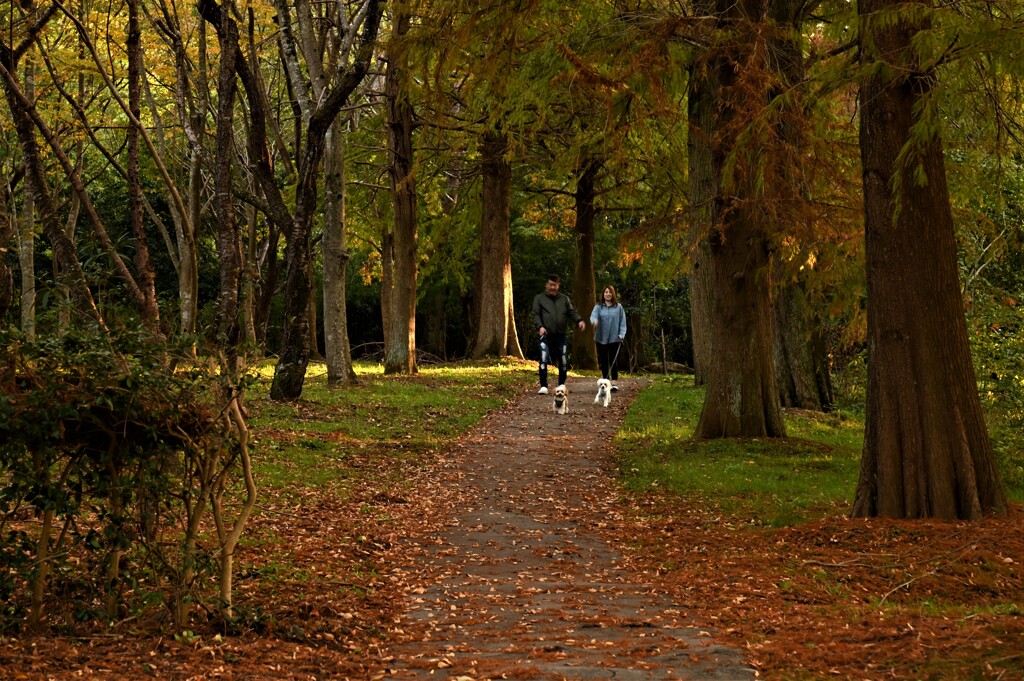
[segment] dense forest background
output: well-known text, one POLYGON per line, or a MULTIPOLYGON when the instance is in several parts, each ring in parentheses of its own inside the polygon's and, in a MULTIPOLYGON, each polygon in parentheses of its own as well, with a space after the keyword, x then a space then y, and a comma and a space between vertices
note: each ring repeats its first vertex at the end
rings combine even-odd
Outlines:
MULTIPOLYGON (((0 70, 5 98, 0 125, 0 297, 4 528, 14 532, 4 560, 30 572, 67 538, 104 545, 103 563, 112 584, 137 525, 176 588, 178 615, 185 621, 204 514, 215 518, 223 603, 231 609, 231 554, 254 503, 244 398, 252 362, 276 359, 271 400, 299 400, 310 361, 326 361, 329 384, 341 390, 357 381, 353 360, 374 359, 390 374, 415 374, 420 363, 537 354, 529 302, 555 272, 585 318, 605 285, 615 285, 630 317, 623 364, 635 371, 672 361, 690 367, 707 391, 697 437, 786 436, 780 409, 853 410, 867 418, 865 455, 855 514, 971 518, 1006 512, 1005 483, 1021 486, 1024 421, 1024 166, 1023 9, 1019 2, 747 2, 611 0, 490 2, 349 0, 50 2, 0 2, 0 70), (37 508, 42 530, 22 528, 18 512, 37 508), (172 552, 156 537, 179 532, 172 552)), ((591 328, 573 338, 572 363, 577 370, 596 369, 591 328)), ((39 619, 47 571, 36 570, 31 621, 39 619)))

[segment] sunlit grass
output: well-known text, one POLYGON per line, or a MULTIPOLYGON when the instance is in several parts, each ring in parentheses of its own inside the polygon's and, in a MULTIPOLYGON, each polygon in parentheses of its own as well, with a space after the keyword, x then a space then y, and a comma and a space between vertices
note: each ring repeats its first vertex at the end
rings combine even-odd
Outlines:
POLYGON ((723 512, 774 526, 791 524, 849 507, 854 492, 863 438, 863 424, 854 419, 795 410, 786 414, 788 439, 760 438, 695 441, 691 439, 702 407, 704 390, 694 387, 691 378, 658 379, 631 407, 618 438, 620 468, 626 486, 636 490, 660 488, 675 494, 693 496, 719 506, 723 512))
POLYGON ((325 364, 315 362, 308 367, 302 397, 293 401, 274 401, 267 398, 274 369, 273 362, 264 362, 251 369, 255 380, 247 395, 256 450, 257 475, 264 486, 286 493, 309 485, 344 493, 351 483, 368 475, 394 477, 393 484, 402 485, 400 465, 414 466, 457 439, 487 413, 499 408, 533 382, 533 363, 511 360, 456 363, 422 367, 416 376, 384 376, 382 364, 358 361, 355 368, 359 384, 335 389, 327 388, 325 364))

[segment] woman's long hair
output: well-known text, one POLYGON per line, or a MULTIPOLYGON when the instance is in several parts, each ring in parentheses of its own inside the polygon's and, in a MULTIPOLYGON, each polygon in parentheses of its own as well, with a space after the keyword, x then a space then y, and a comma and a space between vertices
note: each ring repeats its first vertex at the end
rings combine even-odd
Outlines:
POLYGON ((610 305, 612 308, 618 304, 617 295, 615 288, 611 285, 607 285, 602 288, 601 296, 599 302, 601 305, 605 304, 604 296, 604 292, 610 290, 612 295, 612 299, 610 305))

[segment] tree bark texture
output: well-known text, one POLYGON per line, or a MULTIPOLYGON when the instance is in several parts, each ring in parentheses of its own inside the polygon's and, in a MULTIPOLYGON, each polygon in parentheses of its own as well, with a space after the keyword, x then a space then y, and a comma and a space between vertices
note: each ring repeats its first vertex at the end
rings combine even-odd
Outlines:
POLYGON ((318 305, 319 301, 316 287, 312 285, 312 279, 311 281, 310 303, 308 308, 309 322, 308 355, 314 361, 321 362, 325 359, 323 355, 320 351, 319 336, 318 305))
MULTIPOLYGON (((14 292, 14 287, 13 283, 14 279, 13 274, 10 268, 4 260, 0 258, 0 318, 5 317, 12 305, 14 292)), ((0 221, 0 238, 4 242, 8 242, 13 238, 16 231, 16 225, 12 224, 12 221, 0 221)))
MULTIPOLYGON (((711 84, 706 72, 707 64, 698 59, 690 69, 687 94, 688 122, 687 156, 690 200, 690 227, 689 231, 691 336, 693 340, 694 378, 696 386, 706 385, 710 371, 713 306, 712 270, 709 237, 713 228, 713 206, 715 190, 711 148, 712 118, 714 102, 711 84)), ((706 16, 714 10, 707 6, 703 12, 706 16)), ((708 0, 702 0, 704 5, 712 5, 708 0)))
POLYGON ((242 339, 248 348, 255 348, 257 344, 256 323, 256 299, 255 282, 257 271, 257 209, 252 206, 246 206, 245 210, 246 220, 246 230, 244 234, 245 250, 244 263, 242 267, 241 298, 242 339))
POLYGON ((755 225, 755 219, 744 209, 733 211, 726 225, 727 234, 717 233, 711 238, 715 315, 712 326, 712 343, 714 351, 705 401, 695 434, 696 438, 749 437, 784 437, 785 433, 775 376, 771 343, 772 333, 772 306, 769 271, 770 257, 766 239, 755 225))
POLYGON ((896 7, 894 0, 861 0, 861 57, 867 65, 887 64, 888 68, 872 68, 861 84, 860 140, 864 185, 868 310, 869 375, 867 389, 865 445, 853 512, 854 516, 928 517, 976 519, 986 514, 1005 514, 1008 506, 997 473, 977 390, 959 284, 954 225, 946 180, 940 134, 912 135, 916 125, 936 126, 937 122, 920 119, 921 103, 933 93, 934 74, 923 69, 910 47, 915 34, 928 28, 925 20, 876 21, 875 13, 896 7))
POLYGON ((774 291, 773 337, 774 359, 782 406, 827 412, 831 409, 834 397, 825 345, 814 321, 814 317, 803 282, 799 280, 778 285, 774 291))
POLYGON ((132 115, 127 132, 127 178, 129 198, 129 220, 134 240, 134 261, 136 278, 142 296, 140 311, 143 323, 151 332, 159 334, 159 310, 155 286, 155 272, 152 265, 143 218, 144 208, 139 161, 140 149, 139 141, 142 92, 142 51, 138 0, 128 0, 128 27, 126 44, 128 61, 128 81, 129 109, 132 115))
POLYGON ((175 216, 176 240, 178 245, 179 263, 178 277, 179 291, 179 317, 182 334, 195 334, 198 312, 199 270, 195 227, 201 218, 202 165, 201 150, 197 144, 194 148, 190 142, 189 157, 188 198, 188 216, 175 216))
MULTIPOLYGON (((20 238, 19 233, 20 225, 15 217, 17 212, 12 188, 15 184, 9 176, 4 174, 0 176, 0 212, 4 217, 0 218, 0 243, 9 243, 20 238)), ((14 280, 13 273, 6 258, 0 258, 0 318, 5 318, 13 303, 14 287, 14 280)))
POLYGON ((588 159, 579 172, 575 194, 576 217, 574 231, 576 243, 576 254, 572 298, 580 314, 587 321, 586 330, 575 329, 572 338, 572 362, 575 368, 589 370, 598 369, 596 347, 594 341, 594 331, 589 322, 589 315, 597 300, 595 277, 595 231, 596 213, 595 202, 597 177, 603 162, 596 159, 588 159))
MULTIPOLYGON (((25 129, 18 131, 19 141, 23 147, 30 142, 22 138, 23 133, 33 135, 36 130, 45 142, 53 157, 60 166, 78 198, 97 238, 106 252, 116 272, 121 278, 133 305, 144 319, 146 306, 145 298, 137 282, 113 243, 86 187, 79 168, 72 164, 56 133, 44 120, 32 102, 27 99, 17 80, 17 61, 21 54, 0 44, 0 74, 3 78, 5 91, 16 128, 20 125, 25 129)), ((32 153, 38 158, 39 152, 34 136, 31 140, 32 153)), ((45 11, 42 18, 31 30, 36 30, 48 15, 45 11)), ((41 183, 33 181, 40 188, 46 188, 45 177, 41 183)), ((53 4, 47 13, 62 5, 53 4)), ((23 41, 21 46, 30 45, 32 41, 23 41)), ((31 162, 27 153, 26 163, 31 162)), ((37 202, 42 198, 37 194, 37 202)))
MULTIPOLYGON (((174 46, 176 88, 175 95, 180 124, 188 142, 188 170, 184 215, 177 207, 168 190, 168 205, 174 224, 178 258, 178 288, 180 333, 187 335, 195 333, 198 313, 198 253, 196 245, 196 229, 202 214, 203 167, 202 158, 203 152, 201 132, 206 126, 205 106, 197 105, 189 74, 189 59, 179 31, 171 29, 169 23, 165 23, 167 36, 174 46)), ((199 22, 197 46, 199 55, 196 75, 199 93, 207 91, 206 22, 199 22)))
MULTIPOLYGON (((242 58, 238 49, 222 49, 218 79, 218 92, 215 163, 214 172, 214 206, 218 222, 216 235, 220 274, 217 307, 217 343, 228 356, 229 366, 233 367, 240 333, 239 318, 239 291, 242 254, 238 221, 235 213, 232 169, 235 155, 234 142, 234 112, 236 97, 236 60, 242 58)), ((221 21, 229 20, 225 13, 221 21)))
MULTIPOLYGON (((768 57, 770 68, 779 78, 769 94, 774 98, 789 95, 778 109, 779 118, 774 125, 780 145, 772 150, 770 159, 773 169, 767 176, 773 179, 772 197, 778 205, 771 213, 776 221, 789 225, 807 224, 804 233, 813 233, 813 215, 808 198, 807 174, 803 166, 806 153, 805 135, 800 123, 806 119, 799 88, 806 79, 802 30, 808 5, 798 0, 769 0, 769 16, 773 30, 768 57)), ((791 276, 785 273, 796 268, 777 257, 773 264, 775 301, 774 308, 774 359, 782 406, 827 412, 831 407, 833 396, 825 345, 819 330, 821 321, 808 301, 805 270, 794 271, 791 276)), ((793 262, 806 261, 806 253, 800 253, 793 262)))
POLYGON ((390 294, 390 325, 385 338, 384 359, 385 374, 412 374, 416 372, 415 325, 418 245, 417 202, 413 138, 413 109, 409 97, 404 54, 394 46, 408 31, 411 16, 404 10, 397 13, 388 52, 388 62, 385 80, 388 134, 389 175, 393 201, 393 276, 390 294))
POLYGON ((324 280, 323 308, 324 334, 328 387, 338 387, 358 383, 353 366, 347 324, 346 280, 350 255, 347 247, 346 222, 345 167, 345 139, 342 125, 336 120, 332 126, 328 139, 325 164, 324 235, 323 242, 324 280))
POLYGON ((725 0, 719 0, 715 9, 721 21, 729 21, 738 32, 749 32, 749 40, 732 40, 728 46, 719 46, 710 63, 711 92, 713 97, 713 123, 712 166, 715 185, 714 229, 710 236, 713 296, 712 357, 705 401, 695 433, 696 438, 785 436, 772 355, 772 310, 769 242, 757 203, 755 186, 756 150, 735 148, 736 134, 745 127, 749 113, 762 110, 761 101, 744 101, 750 94, 738 86, 739 71, 750 56, 741 50, 750 49, 759 32, 755 29, 764 18, 765 5, 755 0, 733 4, 725 0), (735 167, 727 177, 726 166, 735 153, 735 167))
POLYGON ((217 29, 223 52, 231 49, 239 55, 234 61, 237 73, 246 91, 251 121, 249 150, 267 203, 268 216, 286 236, 284 297, 285 301, 285 319, 279 358, 269 396, 276 400, 296 399, 301 396, 308 360, 309 334, 309 303, 311 295, 311 268, 310 237, 311 223, 317 208, 319 178, 327 134, 338 113, 367 74, 383 11, 381 0, 368 0, 354 60, 332 82, 332 87, 323 94, 310 114, 297 173, 295 212, 291 213, 277 185, 267 143, 268 116, 265 106, 266 100, 255 72, 241 56, 237 27, 227 13, 212 0, 200 0, 198 7, 203 17, 217 29))
POLYGON ((383 343, 384 348, 389 347, 389 339, 391 332, 394 309, 392 301, 394 284, 394 235, 393 231, 394 227, 393 223, 386 223, 383 228, 381 243, 381 308, 383 343))
POLYGON ((489 132, 484 135, 481 146, 482 162, 482 205, 479 258, 475 291, 475 335, 470 356, 475 359, 487 356, 510 356, 523 359, 523 353, 519 343, 514 317, 510 237, 510 204, 512 180, 511 163, 507 160, 508 140, 504 134, 489 132))
MULTIPOLYGON (((448 360, 447 329, 447 313, 449 293, 449 289, 442 284, 434 287, 427 295, 425 300, 427 309, 426 316, 427 321, 425 333, 425 343, 421 343, 419 347, 443 360, 448 360)), ((421 310, 425 306, 419 305, 421 310)))
POLYGON ((24 94, 20 89, 16 77, 20 54, 6 45, 0 45, 0 65, 2 69, 5 96, 19 142, 26 171, 26 191, 32 191, 37 216, 53 250, 60 282, 67 285, 75 308, 104 328, 104 322, 89 288, 73 242, 69 239, 60 222, 50 192, 40 152, 35 135, 35 127, 27 109, 24 94))
MULTIPOLYGON (((26 187, 20 216, 18 232, 19 258, 19 266, 21 274, 20 327, 24 337, 31 342, 36 340, 36 282, 34 261, 35 257, 35 214, 34 193, 26 187)), ((24 66, 24 88, 26 96, 31 102, 35 100, 34 74, 35 70, 34 62, 26 58, 24 66)))

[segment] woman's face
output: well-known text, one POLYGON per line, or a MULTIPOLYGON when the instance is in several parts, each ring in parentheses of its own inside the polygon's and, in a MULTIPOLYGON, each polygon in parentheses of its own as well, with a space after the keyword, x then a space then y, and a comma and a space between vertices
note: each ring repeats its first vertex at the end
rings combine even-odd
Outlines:
POLYGON ((603 297, 604 301, 610 303, 614 297, 610 288, 606 288, 603 292, 603 297))

